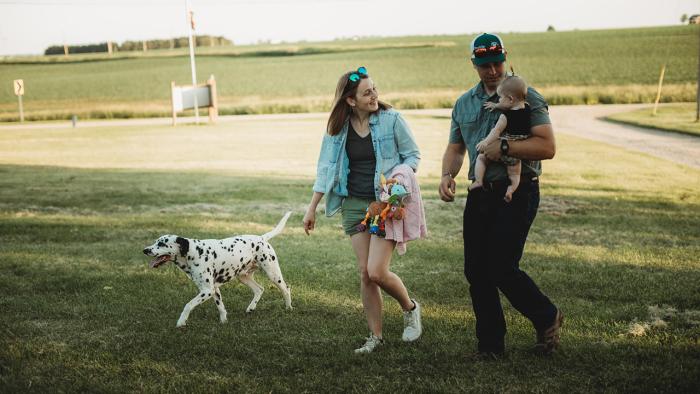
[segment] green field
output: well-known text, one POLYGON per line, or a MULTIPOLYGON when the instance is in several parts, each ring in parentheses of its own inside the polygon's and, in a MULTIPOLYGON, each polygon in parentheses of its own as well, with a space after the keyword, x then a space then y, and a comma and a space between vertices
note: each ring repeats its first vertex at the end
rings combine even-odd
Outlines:
POLYGON ((309 196, 325 117, 311 116, 302 118, 237 119, 214 126, 2 130, 0 143, 0 392, 534 392, 698 392, 700 371, 700 171, 642 154, 559 134, 557 158, 544 163, 541 208, 530 234, 522 266, 567 315, 560 352, 551 358, 540 358, 529 351, 535 336, 530 324, 506 303, 508 358, 495 362, 474 361, 466 357, 475 348, 474 321, 467 285, 462 273, 461 216, 465 195, 464 170, 460 175, 458 202, 449 205, 438 200, 436 189, 450 119, 407 116, 423 153, 420 176, 426 207, 430 239, 411 243, 405 256, 395 258, 392 266, 424 308, 424 336, 416 344, 401 343, 402 316, 396 304, 386 297, 385 333, 388 343, 382 351, 362 358, 351 353, 367 332, 359 296, 359 281, 349 241, 342 234, 339 218, 320 218, 316 232, 307 238, 300 224, 309 196), (253 315, 243 313, 251 297, 248 287, 229 284, 222 288, 230 322, 220 325, 215 306, 209 301, 194 310, 184 330, 174 328, 182 307, 197 292, 192 282, 171 266, 152 271, 140 250, 164 233, 201 238, 219 238, 244 233, 262 234, 274 226, 286 210, 295 211, 284 232, 273 240, 285 278, 292 288, 293 312, 285 311, 281 295, 263 275, 257 275, 266 292, 253 315))
POLYGON ((683 103, 661 106, 658 108, 656 114, 653 113, 653 108, 649 108, 635 111, 617 114, 605 118, 614 121, 639 126, 677 132, 686 134, 700 136, 700 122, 696 121, 696 103, 683 103))
MULTIPOLYGON (((473 35, 360 39, 356 41, 341 41, 280 45, 198 48, 197 70, 201 82, 211 74, 216 75, 222 114, 325 111, 329 106, 338 76, 346 70, 365 64, 378 84, 383 97, 401 108, 448 108, 464 90, 476 83, 476 76, 467 59, 468 45, 473 35)), ((511 65, 554 104, 632 103, 653 101, 661 64, 667 64, 663 102, 689 102, 695 99, 699 33, 697 26, 666 27, 611 30, 503 34, 511 65)), ((24 79, 26 87, 25 106, 28 120, 68 119, 72 113, 84 118, 105 118, 145 116, 169 116, 169 87, 171 81, 187 85, 191 80, 188 55, 183 51, 160 50, 143 53, 120 53, 111 58, 103 54, 93 55, 5 58, 0 61, 0 95, 0 121, 17 120, 17 100, 10 88, 14 79, 24 79)))

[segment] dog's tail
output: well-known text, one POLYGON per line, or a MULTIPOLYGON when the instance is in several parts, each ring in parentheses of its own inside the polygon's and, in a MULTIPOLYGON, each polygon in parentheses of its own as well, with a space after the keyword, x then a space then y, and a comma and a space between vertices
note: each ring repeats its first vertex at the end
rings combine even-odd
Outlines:
POLYGON ((281 233, 284 228, 286 223, 292 212, 288 211, 273 230, 261 236, 266 241, 274 237, 280 233, 281 233))

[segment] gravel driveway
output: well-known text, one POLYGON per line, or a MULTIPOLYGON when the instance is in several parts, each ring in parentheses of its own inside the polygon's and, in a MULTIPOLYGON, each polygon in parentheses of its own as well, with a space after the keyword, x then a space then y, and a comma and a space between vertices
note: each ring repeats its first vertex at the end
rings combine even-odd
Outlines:
POLYGON ((622 147, 626 149, 640 151, 655 156, 696 168, 700 168, 700 137, 670 132, 624 125, 606 121, 599 119, 610 114, 630 111, 641 108, 650 107, 650 105, 643 104, 641 105, 604 105, 582 106, 554 106, 550 108, 551 117, 555 128, 555 132, 569 134, 579 137, 603 142, 622 147))

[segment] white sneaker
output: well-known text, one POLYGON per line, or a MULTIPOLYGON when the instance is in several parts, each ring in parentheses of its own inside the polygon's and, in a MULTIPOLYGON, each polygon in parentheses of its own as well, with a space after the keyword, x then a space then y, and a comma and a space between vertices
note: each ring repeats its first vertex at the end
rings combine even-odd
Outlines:
POLYGON ((417 301, 413 300, 412 301, 415 305, 415 309, 411 311, 404 312, 404 331, 402 336, 402 340, 406 342, 411 342, 416 340, 420 337, 422 333, 421 312, 421 306, 417 301))
POLYGON ((378 347, 384 344, 384 340, 382 338, 378 337, 371 333, 370 332, 370 336, 366 338, 366 342, 363 346, 353 351, 357 354, 370 353, 374 351, 378 347))

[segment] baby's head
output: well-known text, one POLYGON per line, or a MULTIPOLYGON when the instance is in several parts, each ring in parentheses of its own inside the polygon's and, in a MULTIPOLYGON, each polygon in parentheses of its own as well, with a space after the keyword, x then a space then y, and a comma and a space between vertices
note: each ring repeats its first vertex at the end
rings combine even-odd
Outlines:
POLYGON ((507 76, 499 85, 497 89, 497 93, 499 96, 499 103, 505 104, 510 108, 518 105, 526 101, 527 97, 527 84, 524 79, 518 76, 507 76))

